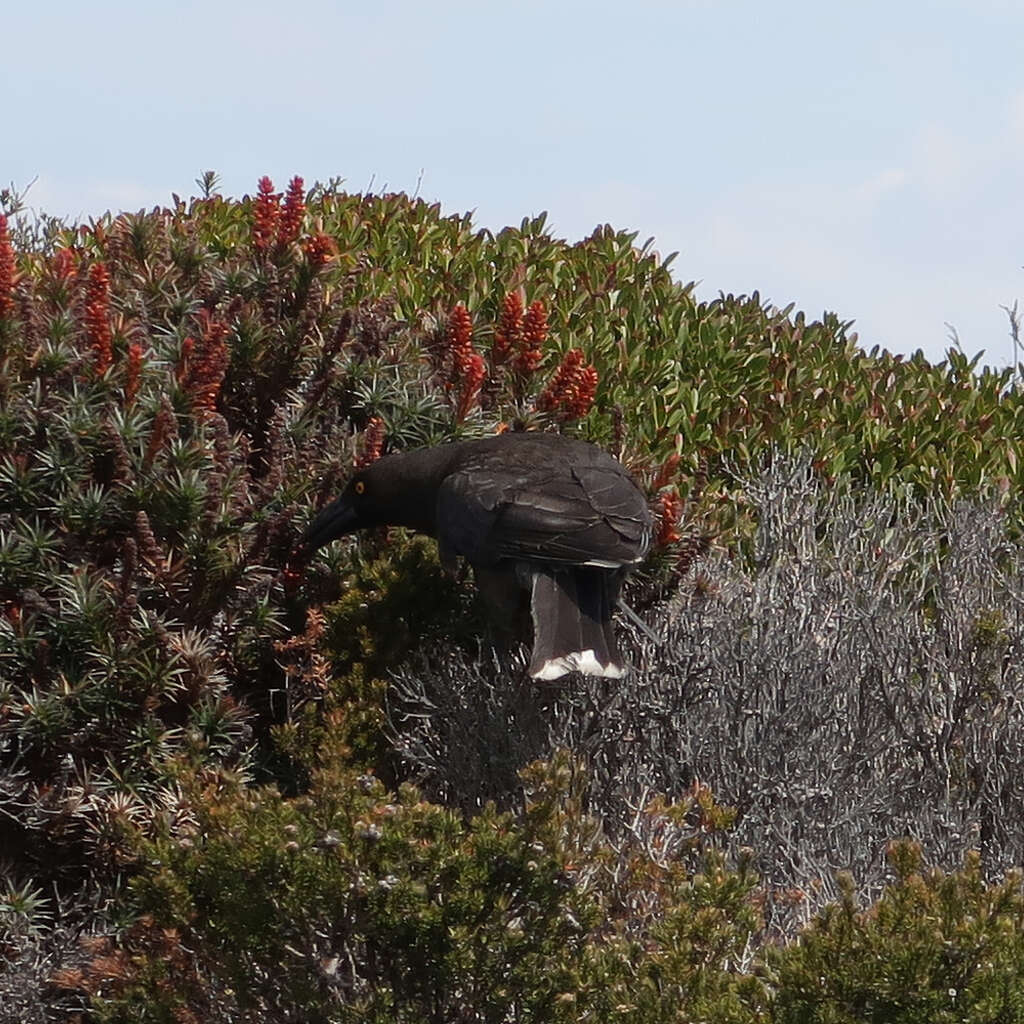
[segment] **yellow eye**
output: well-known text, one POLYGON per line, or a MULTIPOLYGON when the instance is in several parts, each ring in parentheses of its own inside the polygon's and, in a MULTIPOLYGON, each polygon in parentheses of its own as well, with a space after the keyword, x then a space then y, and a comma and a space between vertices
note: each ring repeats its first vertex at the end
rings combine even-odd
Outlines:
POLYGON ((356 494, 361 495, 366 491, 365 482, 361 480, 355 482, 354 489, 356 494))

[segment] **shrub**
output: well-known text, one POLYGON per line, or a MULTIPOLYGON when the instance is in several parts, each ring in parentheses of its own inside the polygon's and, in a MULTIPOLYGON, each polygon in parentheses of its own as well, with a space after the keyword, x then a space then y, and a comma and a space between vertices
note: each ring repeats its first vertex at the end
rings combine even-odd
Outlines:
POLYGON ((768 955, 769 972, 776 991, 772 1018, 781 1024, 819 1022, 842 1024, 869 1021, 896 1024, 928 1021, 937 1024, 1008 1024, 1024 1020, 1024 977, 1019 969, 1024 948, 1024 901, 1018 872, 997 885, 985 886, 978 857, 970 856, 960 870, 947 874, 923 869, 920 847, 904 842, 889 849, 889 860, 896 877, 870 909, 858 910, 849 876, 841 878, 842 897, 811 924, 796 943, 768 955))
POLYGON ((469 821, 438 805, 426 803, 409 785, 393 796, 372 776, 355 774, 341 758, 321 766, 304 798, 287 802, 271 789, 250 790, 209 776, 184 783, 199 816, 194 826, 170 831, 146 846, 148 869, 133 883, 147 941, 128 934, 124 976, 100 994, 100 1017, 108 1020, 219 1019, 369 1021, 572 1021, 591 1016, 640 1021, 685 1020, 723 1006, 731 1019, 742 1020, 740 992, 751 985, 737 971, 758 918, 750 897, 755 881, 746 861, 731 873, 709 842, 719 813, 708 793, 694 794, 676 807, 656 802, 638 817, 634 839, 612 846, 582 808, 583 774, 565 754, 524 770, 525 802, 514 814, 488 806, 469 821), (157 926, 165 940, 154 950, 151 936, 157 926))

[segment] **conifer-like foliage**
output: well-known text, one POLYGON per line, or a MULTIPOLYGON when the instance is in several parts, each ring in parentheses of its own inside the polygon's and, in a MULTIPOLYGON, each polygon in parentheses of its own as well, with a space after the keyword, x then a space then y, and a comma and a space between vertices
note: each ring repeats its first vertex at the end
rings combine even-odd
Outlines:
MULTIPOLYGON (((1019 995, 1005 973, 1020 940, 1017 879, 988 884, 1016 847, 1001 813, 1022 803, 1008 772, 1017 738, 1017 677, 1005 667, 1019 640, 1018 587, 978 582, 1017 578, 1024 410, 1012 373, 983 370, 954 350, 941 365, 859 350, 847 324, 769 307, 756 295, 699 302, 648 243, 604 225, 575 245, 551 236, 543 215, 493 234, 419 199, 260 179, 253 197, 226 199, 206 174, 199 198, 77 225, 26 217, 9 191, 0 214, 0 1010, 19 1020, 310 1020, 453 1021, 883 1019, 857 993, 882 984, 862 972, 867 946, 903 966, 886 977, 926 986, 915 1006, 972 1020, 1019 1020, 1019 995), (633 637, 644 687, 543 694, 495 659, 466 580, 443 574, 431 543, 390 530, 331 547, 305 566, 294 552, 303 526, 353 470, 387 451, 509 429, 558 430, 589 438, 620 456, 650 491, 660 540, 631 595, 664 644, 633 637), (961 799, 980 824, 985 866, 934 876, 904 865, 874 910, 824 909, 838 862, 778 833, 781 814, 801 819, 771 771, 810 770, 782 731, 794 697, 823 735, 838 736, 810 699, 819 672, 835 709, 856 707, 872 756, 848 771, 923 772, 932 816, 961 799), (853 555, 795 514, 775 539, 800 545, 796 563, 762 556, 769 511, 761 468, 790 455, 826 490, 869 499, 880 563, 874 575, 857 547, 858 590, 842 590, 853 555), (878 651, 835 676, 794 639, 815 615, 825 649, 845 652, 855 618, 878 651), (972 501, 994 540, 972 560, 949 558, 958 518, 915 514, 930 502, 951 510, 972 501), (744 627, 702 647, 674 626, 683 606, 711 623, 726 605, 744 627), (908 521, 930 530, 926 562, 909 571, 891 540, 908 521), (749 689, 743 667, 790 651, 792 669, 749 689), (818 589, 790 593, 775 630, 765 629, 764 601, 794 578, 818 589), (686 737, 686 714, 699 710, 722 758, 686 737), (871 615, 904 609, 908 630, 890 645, 871 615), (792 938, 802 912, 808 939, 754 963, 758 947, 792 938), (763 853, 729 838, 769 821, 763 853), (750 575, 751 608, 741 609, 729 564, 750 575), (819 969, 834 979, 812 999, 806 978, 819 969), (1001 744, 986 761, 976 740, 989 728, 1001 744), (927 638, 942 637, 943 655, 929 660, 927 638), (729 700, 706 702, 709 678, 729 700)), ((901 805, 898 827, 939 834, 901 805)))

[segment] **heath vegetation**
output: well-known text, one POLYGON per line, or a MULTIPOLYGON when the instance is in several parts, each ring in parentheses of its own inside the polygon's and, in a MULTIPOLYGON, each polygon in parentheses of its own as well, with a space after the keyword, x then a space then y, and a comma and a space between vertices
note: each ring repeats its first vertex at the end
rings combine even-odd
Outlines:
POLYGON ((849 323, 768 306, 756 294, 699 301, 649 243, 605 225, 574 245, 550 235, 542 215, 494 234, 406 194, 348 194, 339 183, 260 182, 253 196, 229 200, 205 174, 197 198, 75 225, 25 214, 14 191, 0 193, 0 1016, 10 1021, 804 1022, 1024 1020, 1022 849, 1024 730, 1023 403, 1014 370, 991 371, 952 348, 942 363, 859 349, 849 323), (304 565, 294 552, 303 527, 353 470, 386 451, 506 430, 557 430, 594 440, 621 458, 651 495, 658 542, 626 595, 647 628, 621 623, 635 670, 621 682, 581 678, 550 688, 525 681, 521 654, 497 657, 469 578, 444 573, 431 542, 394 529, 335 544, 304 565))

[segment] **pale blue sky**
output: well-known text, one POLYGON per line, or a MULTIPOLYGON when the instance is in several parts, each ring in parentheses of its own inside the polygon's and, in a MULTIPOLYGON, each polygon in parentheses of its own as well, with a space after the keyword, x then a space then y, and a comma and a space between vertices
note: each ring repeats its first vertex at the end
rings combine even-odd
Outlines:
POLYGON ((453 213, 474 209, 476 224, 497 228, 547 209, 554 232, 575 241, 604 221, 654 237, 660 252, 678 251, 676 277, 699 280, 701 296, 758 289, 765 300, 856 320, 861 343, 941 357, 952 322, 969 354, 985 348, 987 362, 1003 365, 1012 357, 1003 305, 1024 295, 1024 6, 1019 0, 827 3, 803 0, 603 3, 369 2, 241 3, 234 0, 168 3, 51 1, 12 4, 3 14, 1 184, 27 185, 31 206, 71 217, 166 203, 171 192, 195 194, 194 179, 207 168, 219 171, 225 194, 242 196, 266 173, 282 188, 293 173, 312 181, 340 175, 350 189, 418 190, 453 213))

